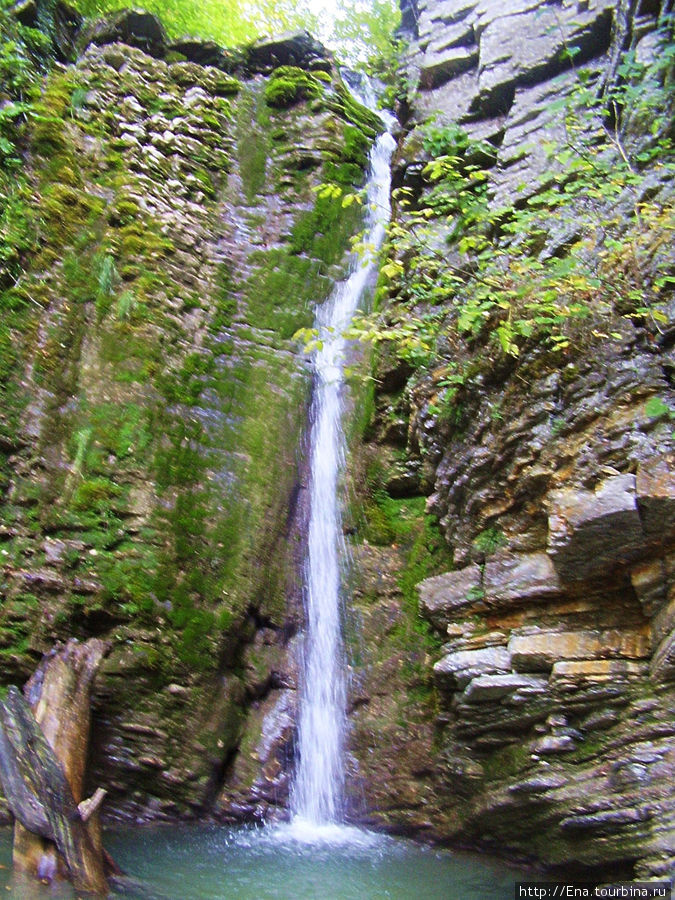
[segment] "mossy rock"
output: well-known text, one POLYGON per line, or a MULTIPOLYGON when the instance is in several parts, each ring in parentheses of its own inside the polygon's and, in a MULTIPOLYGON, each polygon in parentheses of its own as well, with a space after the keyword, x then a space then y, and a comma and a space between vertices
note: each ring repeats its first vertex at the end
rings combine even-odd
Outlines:
POLYGON ((334 95, 327 100, 328 107, 357 127, 365 136, 371 140, 384 131, 384 124, 378 115, 361 104, 354 98, 344 85, 338 84, 334 95))
POLYGON ((118 230, 121 241, 121 252, 127 256, 137 259, 155 259, 164 258, 172 254, 175 249, 171 239, 156 234, 147 226, 134 221, 118 230))
POLYGON ((122 494, 121 488, 106 478, 99 477, 83 481, 76 489, 71 502, 73 509, 79 512, 85 512, 89 510, 98 511, 108 506, 122 494))
POLYGON ((340 262, 348 248, 350 239, 358 230, 361 216, 360 208, 357 204, 344 208, 340 197, 322 196, 316 198, 313 210, 299 216, 291 234, 290 244, 292 252, 298 254, 306 253, 330 265, 340 262))
POLYGON ((212 70, 210 73, 210 86, 212 91, 216 96, 223 97, 228 97, 237 95, 241 89, 241 82, 236 78, 218 70, 212 70))
MULTIPOLYGON (((217 273, 211 298, 211 319, 209 325, 209 329, 212 334, 217 334, 232 324, 233 319, 237 312, 237 300, 235 295, 231 272, 228 263, 220 263, 217 273)), ((198 300, 194 305, 199 305, 198 300)))
POLYGON ((48 81, 42 96, 36 107, 31 139, 32 150, 40 155, 47 156, 65 151, 67 145, 66 122, 65 118, 71 106, 73 90, 70 73, 52 75, 48 81))
POLYGON ((320 263, 316 260, 294 255, 285 249, 275 249, 266 251, 258 251, 251 255, 251 260, 257 267, 246 283, 245 294, 247 309, 247 320, 253 327, 274 330, 280 339, 290 339, 298 329, 310 326, 313 318, 312 306, 314 302, 326 296, 330 288, 330 281, 320 273, 320 263))
POLYGON ((312 100, 321 96, 323 92, 323 82, 314 74, 294 66, 281 66, 273 72, 265 88, 264 95, 266 101, 269 106, 282 109, 288 108, 302 100, 312 100))
POLYGON ((208 81, 208 75, 204 68, 192 62, 184 61, 186 62, 176 62, 170 65, 168 70, 170 78, 177 84, 187 88, 197 86, 207 89, 208 81))
POLYGON ((134 200, 119 199, 115 204, 109 213, 109 218, 110 224, 114 226, 121 225, 123 226, 131 223, 140 215, 140 208, 138 203, 134 200))
POLYGON ((104 207, 104 201, 99 198, 64 184, 54 183, 43 191, 41 210, 43 216, 53 229, 62 235, 72 236, 77 229, 83 226, 94 217, 100 215, 104 207))
POLYGON ((362 167, 365 167, 372 140, 360 129, 354 125, 346 125, 343 134, 343 145, 341 153, 342 159, 348 163, 354 163, 362 167))

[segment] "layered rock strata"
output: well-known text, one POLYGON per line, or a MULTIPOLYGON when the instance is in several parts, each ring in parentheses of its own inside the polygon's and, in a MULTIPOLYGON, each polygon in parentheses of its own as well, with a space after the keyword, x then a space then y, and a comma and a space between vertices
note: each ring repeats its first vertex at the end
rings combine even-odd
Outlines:
MULTIPOLYGON (((566 350, 556 354, 527 339, 511 357, 494 346, 500 312, 463 336, 454 311, 465 296, 459 281, 481 271, 470 250, 481 226, 462 225, 468 251, 457 241, 458 224, 442 208, 427 166, 440 154, 455 154, 455 165, 487 169, 486 212, 493 222, 552 188, 570 144, 570 103, 581 73, 597 87, 614 84, 628 48, 643 62, 654 58, 656 18, 669 12, 657 4, 502 2, 450 0, 406 5, 403 21, 411 41, 407 73, 409 88, 400 108, 408 117, 394 178, 404 200, 395 212, 404 227, 422 229, 429 268, 415 275, 414 246, 398 256, 394 245, 389 323, 395 328, 409 315, 446 318, 431 351, 383 355, 376 372, 375 411, 359 457, 369 502, 356 553, 363 577, 355 599, 371 642, 357 684, 353 737, 359 783, 371 808, 367 819, 400 831, 426 833, 435 839, 487 846, 555 867, 605 877, 667 877, 673 868, 675 730, 673 726, 673 514, 675 495, 672 454, 672 297, 664 291, 658 329, 619 308, 609 313, 604 338, 579 328, 566 350), (423 557, 416 542, 381 516, 415 508, 423 496, 453 559, 452 566, 435 551, 423 557), (420 611, 433 630, 425 635, 408 604, 411 569, 419 575, 420 611), (393 748, 396 761, 381 762, 385 744, 393 748), (409 635, 404 647, 396 644, 402 630, 409 635)), ((540 262, 583 252, 572 196, 566 225, 553 215, 538 237, 495 240, 504 282, 517 278, 518 254, 533 253, 540 262)), ((668 220, 672 191, 658 165, 641 174, 668 220)), ((631 219, 623 197, 611 213, 631 219)), ((432 550, 437 540, 425 525, 424 543, 432 550)), ((673 271, 671 255, 662 270, 673 271)))

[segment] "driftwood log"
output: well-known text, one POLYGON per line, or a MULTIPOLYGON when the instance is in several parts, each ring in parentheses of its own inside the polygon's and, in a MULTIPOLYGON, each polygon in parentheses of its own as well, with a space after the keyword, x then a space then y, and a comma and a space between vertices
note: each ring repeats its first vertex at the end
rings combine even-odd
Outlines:
POLYGON ((71 880, 77 890, 106 895, 109 886, 108 877, 116 869, 103 849, 98 811, 106 792, 99 788, 90 799, 84 800, 83 793, 90 724, 91 687, 99 666, 108 648, 105 642, 94 638, 82 644, 73 639, 46 656, 24 689, 25 697, 16 687, 10 687, 6 698, 0 705, 0 776, 9 807, 15 818, 14 851, 13 859, 15 872, 32 875, 46 882, 63 876, 71 880))

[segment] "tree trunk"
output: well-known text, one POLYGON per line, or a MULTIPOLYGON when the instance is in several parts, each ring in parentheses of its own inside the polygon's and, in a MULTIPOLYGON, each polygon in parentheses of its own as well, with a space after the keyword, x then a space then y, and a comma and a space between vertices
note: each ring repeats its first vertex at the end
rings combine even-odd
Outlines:
POLYGON ((14 866, 16 871, 49 881, 61 875, 70 879, 78 890, 104 894, 108 891, 108 867, 102 846, 98 811, 105 792, 99 789, 89 801, 82 800, 90 725, 90 699, 93 680, 108 647, 104 641, 93 639, 81 644, 72 638, 66 645, 47 655, 25 687, 25 699, 14 686, 0 707, 0 776, 10 808, 16 819, 14 841, 14 866))

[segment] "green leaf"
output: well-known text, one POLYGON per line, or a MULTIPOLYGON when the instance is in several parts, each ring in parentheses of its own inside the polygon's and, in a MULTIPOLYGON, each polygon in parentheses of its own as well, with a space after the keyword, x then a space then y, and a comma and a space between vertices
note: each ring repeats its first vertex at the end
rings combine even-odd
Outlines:
POLYGON ((671 413, 669 406, 659 396, 655 396, 650 398, 645 405, 645 412, 648 417, 653 418, 659 418, 665 415, 670 415, 671 413))

